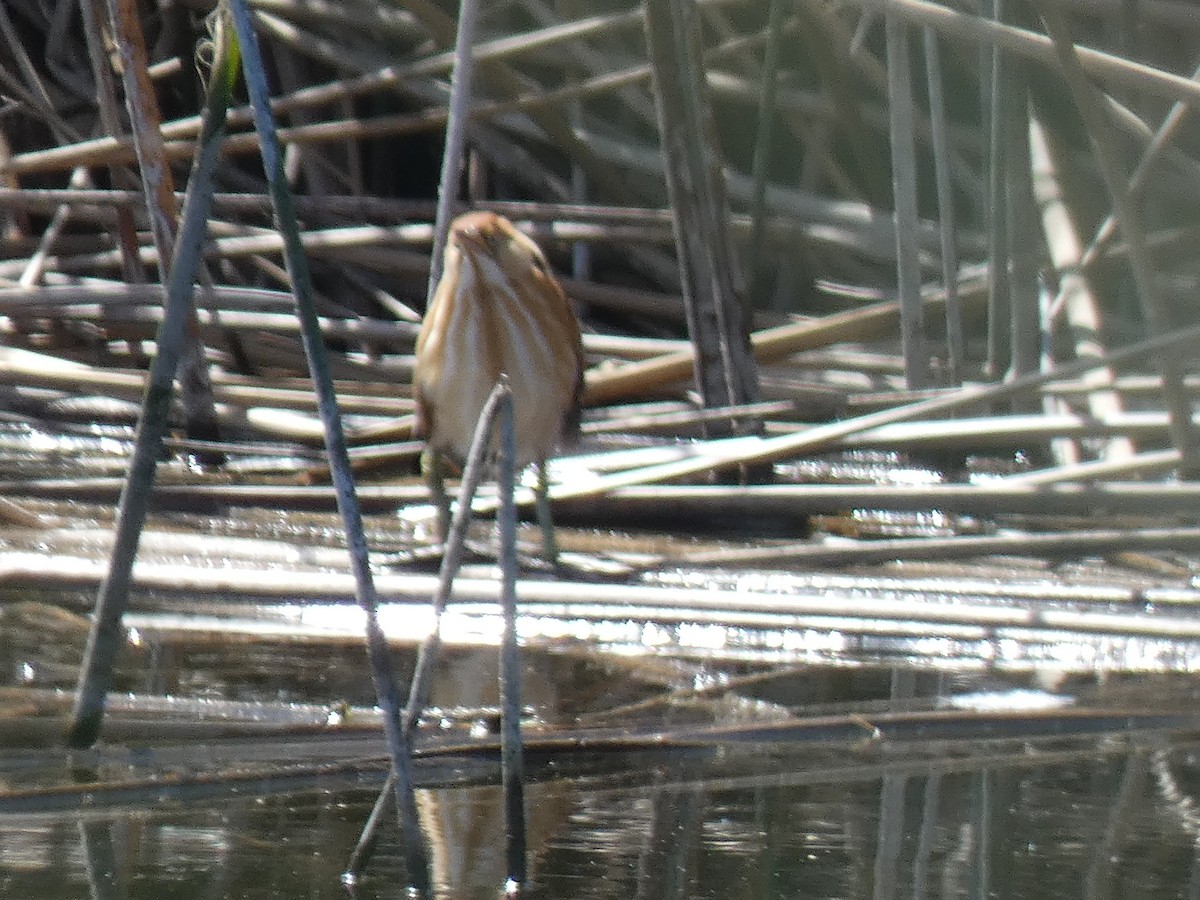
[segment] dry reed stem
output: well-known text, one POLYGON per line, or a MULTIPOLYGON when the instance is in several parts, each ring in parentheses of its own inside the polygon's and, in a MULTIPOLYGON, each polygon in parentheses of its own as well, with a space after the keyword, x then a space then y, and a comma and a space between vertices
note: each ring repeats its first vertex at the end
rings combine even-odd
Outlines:
MULTIPOLYGON (((911 23, 934 27, 941 34, 995 47, 1056 68, 1061 66, 1056 56, 1053 43, 1049 37, 1029 30, 999 23, 924 0, 850 0, 858 6, 891 10, 911 23)), ((1080 64, 1089 75, 1135 91, 1139 90, 1175 101, 1195 103, 1200 100, 1200 84, 1185 77, 1145 64, 1086 47, 1077 47, 1080 64)))
MULTIPOLYGON (((789 42, 816 41, 822 50, 807 69, 784 53, 779 82, 776 157, 795 156, 795 171, 769 168, 750 178, 745 154, 726 171, 735 209, 763 196, 762 217, 734 212, 724 224, 739 253, 758 228, 778 300, 809 317, 780 325, 780 315, 759 312, 754 352, 784 384, 769 396, 805 396, 796 378, 828 380, 850 409, 900 406, 947 393, 897 391, 895 269, 900 255, 890 207, 883 100, 888 82, 879 11, 936 39, 949 91, 977 86, 973 55, 980 45, 996 46, 1013 67, 1033 60, 1058 66, 1050 38, 919 0, 863 0, 862 40, 855 42, 853 17, 813 0, 788 9, 781 31, 789 42)), ((600 404, 638 397, 680 396, 692 373, 692 355, 678 343, 684 310, 670 271, 671 212, 662 208, 659 150, 646 134, 649 66, 624 44, 642 17, 638 9, 560 22, 539 6, 523 34, 494 30, 475 44, 480 63, 504 70, 493 92, 475 102, 472 125, 503 178, 536 162, 537 175, 506 193, 537 199, 478 204, 524 221, 557 265, 584 244, 594 271, 621 283, 567 280, 568 291, 605 333, 588 336, 588 400, 600 404), (565 203, 571 167, 585 172, 592 203, 565 203), (589 145, 589 154, 573 157, 558 128, 589 145)), ((330 279, 321 332, 345 351, 335 361, 345 408, 363 417, 355 441, 406 437, 412 326, 376 321, 383 310, 412 322, 429 268, 431 201, 388 199, 362 161, 386 135, 433 134, 446 123, 443 101, 452 18, 439 2, 388 13, 377 34, 365 29, 364 8, 270 2, 256 6, 260 31, 294 77, 272 106, 295 117, 283 134, 305 147, 302 183, 353 194, 299 198, 306 243, 330 279), (308 49, 315 59, 344 55, 345 66, 304 85, 308 49), (397 95, 406 107, 383 109, 397 95)), ((3 245, 0 279, 43 278, 48 286, 25 295, 0 291, 5 336, 14 344, 95 364, 74 374, 26 360, 0 367, 9 391, 41 384, 61 397, 137 395, 159 294, 104 281, 158 261, 136 191, 0 187, 0 220, 28 209, 41 230, 3 245), (71 225, 58 233, 41 219, 60 209, 71 225), (141 235, 127 230, 140 215, 141 235)), ((254 295, 239 283, 284 284, 262 184, 230 165, 225 192, 216 195, 208 260, 221 280, 201 324, 212 362, 233 368, 240 348, 248 374, 214 373, 225 422, 283 441, 309 443, 317 438, 293 332, 269 290, 254 295)), ((918 182, 918 204, 901 216, 900 236, 915 243, 918 274, 943 281, 922 303, 935 356, 943 353, 938 319, 947 278, 964 291, 968 336, 974 339, 981 288, 971 265, 982 258, 989 236, 980 225, 982 139, 974 116, 950 102, 944 121, 920 99, 900 105, 917 140, 901 158, 938 175, 939 204, 956 215, 931 218, 933 183, 918 182), (942 204, 950 176, 957 206, 942 204)), ((1154 206, 1181 194, 1199 165, 1180 150, 1179 123, 1200 87, 1153 64, 1130 65, 1115 54, 1079 48, 1080 63, 1111 92, 1101 99, 1111 120, 1144 154, 1128 188, 1154 206), (1131 113, 1119 91, 1173 99, 1174 111, 1140 101, 1131 113)), ((1131 436, 1159 440, 1162 418, 1103 414, 1092 427, 1078 417, 955 422, 931 417, 924 428, 886 427, 862 436, 831 438, 828 447, 947 442, 1027 449, 1071 435, 1104 433, 1126 447, 1131 436)), ((0 89, 24 105, 17 114, 45 123, 61 146, 31 151, 27 138, 0 178, 65 185, 56 172, 133 159, 129 140, 80 141, 59 109, 62 96, 28 53, 0 74, 0 89)), ((747 121, 759 101, 766 17, 741 25, 742 7, 702 3, 711 44, 704 52, 711 95, 729 121, 747 121)), ((1109 344, 1123 327, 1104 279, 1125 265, 1129 247, 1114 246, 1104 227, 1083 261, 1109 344)), ((679 436, 708 415, 675 408, 616 410, 592 430, 645 429, 679 436)), ((1159 473, 1177 457, 1154 450, 1129 460, 1127 469, 1086 460, 1029 474, 1029 481, 1123 477, 1121 472, 1159 473)), ((176 105, 159 133, 168 160, 189 152, 197 121, 176 105)), ((1153 404, 1154 378, 1128 375, 1103 383, 1141 409, 1153 404)), ((1145 235, 1150 249, 1172 266, 1185 232, 1165 229, 1145 235)), ((1041 391, 1081 409, 1094 384, 1079 379, 1041 391)), ((1071 174, 1094 179, 1096 156, 1076 147, 1060 159, 1071 174)), ((772 432, 805 427, 784 405, 768 405, 772 432)), ((950 367, 977 377, 978 343, 969 340, 950 367)), ((230 138, 235 153, 257 152, 254 136, 244 132, 230 138)), ((1072 265, 1060 252, 1061 229, 1048 229, 1059 270, 1072 265)), ((373 450, 376 456, 405 460, 409 447, 373 450)), ((776 449, 810 447, 799 436, 776 449)))
MULTIPOLYGON (((885 333, 899 321, 900 305, 895 302, 889 302, 826 317, 814 322, 782 326, 751 334, 751 345, 755 358, 761 363, 789 354, 850 340, 866 340, 885 333)), ((584 402, 598 405, 646 391, 690 376, 692 367, 692 351, 688 350, 611 369, 589 370, 585 381, 584 402)), ((937 310, 944 301, 944 294, 927 297, 923 303, 937 310)), ((962 299, 968 301, 979 298, 982 292, 964 287, 960 288, 962 299)))
MULTIPOLYGON (((1098 166, 1110 196, 1114 213, 1128 242, 1130 268, 1150 336, 1165 334, 1172 328, 1171 317, 1148 249, 1140 211, 1128 195, 1118 152, 1109 135, 1100 93, 1084 76, 1078 52, 1066 31, 1066 24, 1058 10, 1043 6, 1040 13, 1059 56, 1064 75, 1095 150, 1098 166)), ((1165 401, 1169 410, 1172 442, 1181 455, 1181 472, 1188 478, 1200 476, 1200 434, 1192 420, 1191 405, 1182 388, 1183 368, 1176 354, 1167 352, 1155 360, 1163 379, 1165 401)))
MULTIPOLYGON (((1058 291, 1047 316, 1047 327, 1052 329, 1060 309, 1074 340, 1074 350, 1077 357, 1105 355, 1100 305, 1081 272, 1083 248, 1064 198, 1044 129, 1035 117, 1030 120, 1032 155, 1034 170, 1034 188, 1041 211, 1042 225, 1052 261, 1060 279, 1058 291)), ((1116 376, 1111 369, 1100 368, 1085 376, 1084 381, 1089 387, 1087 405, 1093 415, 1103 416, 1122 413, 1124 405, 1119 394, 1110 390, 1116 376)), ((1131 458, 1136 449, 1127 437, 1115 437, 1107 445, 1103 455, 1114 461, 1131 458)), ((1050 402, 1048 412, 1065 411, 1065 404, 1055 398, 1047 398, 1050 402)), ((1071 462, 1080 460, 1077 448, 1071 462)))

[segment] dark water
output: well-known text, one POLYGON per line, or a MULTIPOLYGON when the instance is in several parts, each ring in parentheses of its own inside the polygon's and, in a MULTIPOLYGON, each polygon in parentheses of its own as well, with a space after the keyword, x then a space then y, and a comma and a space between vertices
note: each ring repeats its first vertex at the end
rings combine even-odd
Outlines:
MULTIPOLYGON (((1047 688, 1035 676, 937 672, 873 665, 822 667, 623 660, 578 651, 529 654, 525 667, 530 863, 527 896, 553 898, 697 897, 1193 897, 1200 822, 1200 727, 1193 678, 1167 675, 1069 675, 1047 688), (583 733, 620 738, 598 750, 545 746, 541 738, 583 733), (661 751, 645 747, 647 735, 668 735, 661 751)), ((216 645, 193 639, 132 654, 120 675, 129 683, 144 679, 147 662, 161 684, 208 687, 208 700, 167 703, 142 694, 116 698, 107 742, 97 751, 69 757, 54 744, 67 698, 52 689, 13 685, 0 694, 0 897, 379 898, 402 896, 407 876, 394 820, 385 827, 376 855, 351 893, 340 878, 383 778, 382 746, 372 713, 345 704, 370 697, 359 648, 256 641, 216 645)), ((421 818, 443 897, 496 897, 503 881, 503 820, 491 715, 495 651, 458 649, 441 663, 417 772, 421 818)), ((396 656, 402 674, 411 666, 411 650, 396 656)))
MULTIPOLYGON (((1195 772, 1188 748, 1141 753, 1119 753, 1043 762, 1009 759, 974 768, 928 766, 888 773, 788 755, 759 759, 740 774, 694 771, 669 759, 642 760, 643 769, 539 784, 529 791, 535 869, 529 897, 632 897, 1175 897, 1195 894, 1196 815, 1191 799, 1175 792, 1195 772)), ((293 794, 76 816, 6 820, 0 833, 0 887, 12 897, 342 897, 339 876, 374 792, 335 785, 293 794)), ((434 853, 444 875, 457 879, 447 896, 496 896, 500 872, 500 842, 479 825, 495 822, 497 787, 456 787, 428 791, 421 797, 425 822, 471 814, 476 833, 434 853)), ((356 896, 397 897, 404 873, 390 831, 356 896)))

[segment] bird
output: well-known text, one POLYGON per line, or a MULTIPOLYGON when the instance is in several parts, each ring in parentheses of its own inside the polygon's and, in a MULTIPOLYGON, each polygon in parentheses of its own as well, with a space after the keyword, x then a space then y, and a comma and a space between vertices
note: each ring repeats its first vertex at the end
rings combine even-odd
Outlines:
POLYGON ((443 257, 442 273, 428 307, 416 343, 413 377, 417 432, 427 443, 420 462, 437 512, 441 541, 449 532, 450 508, 444 485, 444 463, 447 458, 461 466, 469 450, 478 418, 497 380, 506 375, 512 398, 517 469, 537 465, 536 510, 546 562, 557 566, 558 550, 549 504, 546 461, 560 443, 578 434, 584 362, 579 324, 571 305, 539 246, 507 219, 491 212, 479 211, 462 214, 451 222, 443 257))

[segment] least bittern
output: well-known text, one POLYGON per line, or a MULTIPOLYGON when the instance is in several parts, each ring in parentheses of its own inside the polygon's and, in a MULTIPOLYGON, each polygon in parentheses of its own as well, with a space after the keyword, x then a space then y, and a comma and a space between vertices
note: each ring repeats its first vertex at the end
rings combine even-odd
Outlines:
POLYGON ((539 247, 505 218, 485 211, 461 215, 451 224, 441 276, 418 337, 413 382, 417 408, 417 427, 428 443, 421 462, 438 515, 438 527, 444 541, 450 528, 449 500, 443 485, 443 457, 448 457, 461 464, 469 450, 478 417, 500 375, 507 376, 512 395, 517 469, 537 464, 536 510, 547 561, 557 561, 557 548, 550 512, 545 461, 560 441, 577 430, 583 363, 580 329, 572 309, 539 247))

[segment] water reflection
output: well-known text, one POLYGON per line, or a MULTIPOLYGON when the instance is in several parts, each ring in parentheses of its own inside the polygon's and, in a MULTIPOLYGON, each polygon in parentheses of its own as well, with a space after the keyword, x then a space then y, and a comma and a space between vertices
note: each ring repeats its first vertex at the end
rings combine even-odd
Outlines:
MULTIPOLYGON (((536 898, 915 897, 1179 897, 1195 888, 1199 744, 1183 736, 1141 735, 1012 742, 968 741, 799 747, 789 743, 725 748, 719 752, 533 753, 529 797, 534 863, 527 896, 536 898)), ((0 815, 0 885, 4 897, 148 897, 328 898, 344 896, 339 877, 377 787, 333 777, 315 789, 71 813, 0 815)), ((503 865, 500 795, 492 761, 463 758, 456 764, 423 770, 422 822, 432 838, 442 897, 496 897, 503 865)), ((397 897, 405 875, 394 826, 388 826, 370 869, 354 891, 362 899, 397 897)))

